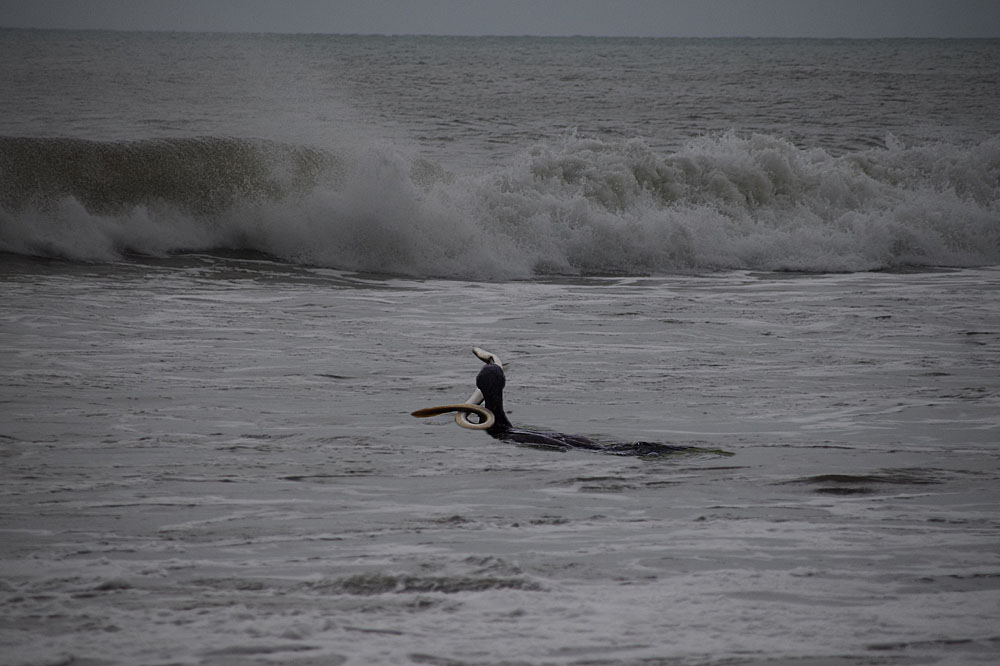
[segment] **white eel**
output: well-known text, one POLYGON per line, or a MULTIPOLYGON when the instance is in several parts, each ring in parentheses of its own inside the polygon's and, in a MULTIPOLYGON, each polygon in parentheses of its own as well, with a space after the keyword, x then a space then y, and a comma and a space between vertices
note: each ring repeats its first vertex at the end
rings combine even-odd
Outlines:
MULTIPOLYGON (((414 417, 424 418, 454 411, 456 412, 455 420, 458 425, 465 428, 477 430, 484 430, 490 428, 495 422, 495 417, 489 410, 481 406, 485 399, 481 391, 477 388, 465 403, 445 405, 421 409, 410 413, 414 417), (473 423, 466 418, 468 413, 476 413, 483 419, 481 423, 473 423)), ((503 368, 502 362, 498 356, 475 346, 472 352, 485 363, 493 363, 503 368)))

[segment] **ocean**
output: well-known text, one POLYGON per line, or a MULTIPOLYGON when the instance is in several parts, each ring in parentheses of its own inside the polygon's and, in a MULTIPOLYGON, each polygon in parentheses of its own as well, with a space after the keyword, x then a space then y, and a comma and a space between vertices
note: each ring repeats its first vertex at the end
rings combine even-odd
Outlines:
POLYGON ((803 666, 994 664, 1000 649, 1000 41, 520 38, 154 33, 0 30, 0 664, 429 665, 803 666), (504 359, 511 421, 611 442, 659 442, 688 448, 653 457, 519 446, 456 426, 450 415, 415 420, 410 411, 465 400, 475 387, 477 345, 504 359))

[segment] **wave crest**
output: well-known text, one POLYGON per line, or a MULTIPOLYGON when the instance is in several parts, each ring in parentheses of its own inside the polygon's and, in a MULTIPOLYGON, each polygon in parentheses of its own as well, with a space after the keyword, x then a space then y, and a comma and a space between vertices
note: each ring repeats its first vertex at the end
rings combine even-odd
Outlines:
POLYGON ((697 139, 676 152, 659 153, 640 140, 608 141, 571 135, 537 145, 512 162, 480 173, 454 174, 427 160, 410 159, 387 147, 346 154, 256 140, 217 138, 111 143, 58 139, 0 139, 0 251, 110 262, 130 253, 156 254, 217 249, 256 250, 291 261, 355 270, 423 276, 495 279, 554 274, 638 274, 725 269, 852 271, 911 266, 968 266, 1000 263, 1000 137, 972 146, 937 144, 906 147, 889 137, 885 147, 836 155, 818 148, 802 149, 777 136, 728 134, 697 139))

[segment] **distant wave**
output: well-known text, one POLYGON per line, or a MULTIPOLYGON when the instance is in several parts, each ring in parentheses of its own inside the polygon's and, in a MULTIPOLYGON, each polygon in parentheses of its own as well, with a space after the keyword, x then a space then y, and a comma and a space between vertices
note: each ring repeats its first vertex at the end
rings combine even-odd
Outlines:
POLYGON ((821 149, 802 149, 779 137, 726 135, 698 138, 677 152, 657 153, 640 140, 610 141, 569 135, 542 142, 510 162, 480 173, 456 174, 424 159, 411 159, 389 148, 374 147, 349 154, 259 140, 214 137, 126 142, 99 142, 70 139, 0 138, 0 251, 92 262, 116 261, 133 254, 155 255, 208 250, 253 250, 295 262, 354 270, 418 276, 498 279, 560 274, 634 275, 726 269, 856 271, 912 266, 968 266, 1000 263, 1000 137, 970 147, 945 144, 902 146, 889 137, 886 147, 833 155, 821 149))

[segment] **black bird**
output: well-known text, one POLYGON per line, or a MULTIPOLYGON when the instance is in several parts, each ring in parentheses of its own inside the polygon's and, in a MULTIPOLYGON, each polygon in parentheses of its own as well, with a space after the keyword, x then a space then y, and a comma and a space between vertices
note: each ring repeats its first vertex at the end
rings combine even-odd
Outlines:
POLYGON ((555 432, 530 430, 514 427, 504 411, 503 398, 503 391, 506 381, 503 369, 490 360, 479 372, 476 379, 476 385, 485 398, 485 407, 494 415, 494 423, 486 429, 487 433, 497 439, 551 448, 564 449, 574 448, 594 450, 604 450, 606 446, 586 437, 555 432))
POLYGON ((515 427, 504 412, 503 393, 506 382, 505 374, 495 355, 477 349, 476 354, 485 364, 476 377, 478 391, 467 403, 440 406, 414 411, 412 416, 425 417, 453 411, 460 412, 456 420, 463 427, 485 430, 496 439, 534 447, 561 450, 578 449, 596 451, 617 455, 646 456, 656 456, 688 451, 702 451, 696 447, 664 444, 652 442, 616 443, 599 442, 584 436, 515 427), (463 415, 467 413, 476 413, 481 420, 478 424, 469 422, 463 415), (484 401, 485 409, 476 403, 484 401))
POLYGON ((503 368, 489 360, 477 375, 476 384, 485 399, 485 407, 494 415, 494 423, 485 430, 496 439, 537 447, 561 450, 580 449, 596 451, 618 455, 654 456, 693 450, 695 447, 672 445, 643 441, 631 443, 602 443, 581 435, 525 429, 513 426, 505 413, 503 403, 503 391, 506 381, 503 368))

